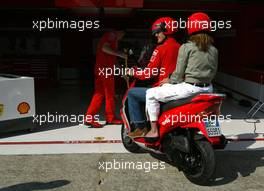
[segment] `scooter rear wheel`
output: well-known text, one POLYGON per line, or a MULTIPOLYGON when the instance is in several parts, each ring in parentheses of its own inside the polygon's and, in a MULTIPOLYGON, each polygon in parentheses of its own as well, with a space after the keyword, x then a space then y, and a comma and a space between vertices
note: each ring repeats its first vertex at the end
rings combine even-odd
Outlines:
POLYGON ((128 134, 127 130, 124 125, 122 125, 121 132, 121 134, 122 142, 124 146, 129 152, 136 153, 140 151, 140 147, 128 136, 128 134))
POLYGON ((208 141, 204 140, 198 140, 200 141, 196 141, 193 150, 195 157, 195 165, 190 169, 184 171, 185 177, 193 183, 200 185, 208 185, 208 184, 214 173, 216 164, 214 151, 211 145, 208 141))

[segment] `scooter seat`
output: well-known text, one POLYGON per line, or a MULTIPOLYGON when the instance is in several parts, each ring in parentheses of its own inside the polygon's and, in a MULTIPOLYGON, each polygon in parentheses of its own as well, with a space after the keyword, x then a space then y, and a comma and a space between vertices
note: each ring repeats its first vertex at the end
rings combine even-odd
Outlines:
POLYGON ((190 103, 192 99, 198 95, 200 94, 195 94, 189 97, 176 100, 170 101, 166 103, 161 103, 161 110, 160 108, 161 113, 171 109, 185 104, 190 103))

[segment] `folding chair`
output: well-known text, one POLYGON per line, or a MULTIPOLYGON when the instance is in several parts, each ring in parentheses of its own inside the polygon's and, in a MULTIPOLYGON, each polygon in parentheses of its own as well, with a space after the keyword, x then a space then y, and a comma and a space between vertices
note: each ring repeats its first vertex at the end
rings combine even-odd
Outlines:
POLYGON ((259 97, 257 101, 254 105, 247 113, 247 117, 251 119, 255 116, 258 111, 264 106, 264 102, 263 98, 264 96, 262 96, 263 92, 263 74, 261 74, 261 78, 260 82, 261 80, 260 86, 259 97))

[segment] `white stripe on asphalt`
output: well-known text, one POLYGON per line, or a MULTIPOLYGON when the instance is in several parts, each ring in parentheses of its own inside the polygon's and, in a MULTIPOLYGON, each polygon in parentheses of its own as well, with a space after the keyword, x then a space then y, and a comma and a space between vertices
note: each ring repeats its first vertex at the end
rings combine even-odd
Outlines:
MULTIPOLYGON (((54 154, 77 153, 123 153, 127 152, 121 143, 94 143, 93 141, 115 140, 120 141, 121 139, 121 125, 109 125, 99 129, 91 129, 81 125, 79 126, 74 126, 65 128, 61 128, 47 131, 33 133, 4 138, 0 139, 0 155, 9 155, 32 154, 54 154), (13 142, 27 142, 31 143, 38 142, 55 142, 54 144, 25 144, 17 145, 13 144, 9 145, 1 145, 1 143, 10 143, 13 142), (57 140, 60 144, 55 144, 57 140)), ((221 124, 222 132, 227 138, 240 139, 256 139, 254 138, 264 139, 264 119, 260 120, 260 123, 248 123, 241 119, 239 120, 233 120, 230 122, 225 122, 221 124)), ((264 149, 264 141, 244 141, 230 142, 227 146, 225 150, 239 150, 260 149, 264 149)))

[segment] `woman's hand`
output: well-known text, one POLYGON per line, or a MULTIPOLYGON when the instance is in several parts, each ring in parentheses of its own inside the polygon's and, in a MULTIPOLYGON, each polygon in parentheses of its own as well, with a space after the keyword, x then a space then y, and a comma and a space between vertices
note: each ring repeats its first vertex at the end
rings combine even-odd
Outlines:
POLYGON ((169 78, 165 78, 160 82, 159 86, 161 86, 166 83, 169 83, 169 78))

